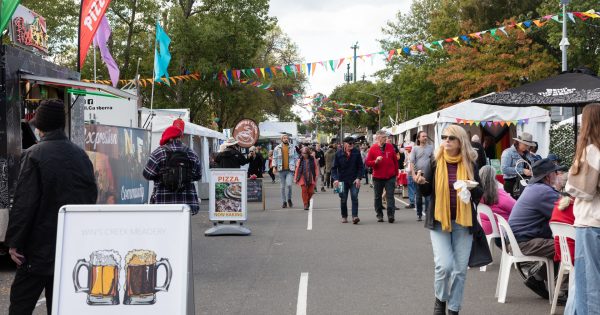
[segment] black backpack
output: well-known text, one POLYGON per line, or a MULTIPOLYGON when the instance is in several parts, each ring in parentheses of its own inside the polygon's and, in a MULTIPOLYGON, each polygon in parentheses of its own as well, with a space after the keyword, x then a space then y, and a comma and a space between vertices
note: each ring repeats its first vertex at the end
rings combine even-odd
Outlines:
POLYGON ((192 182, 192 176, 193 166, 192 162, 185 151, 172 151, 169 149, 165 148, 167 157, 165 162, 165 166, 161 173, 161 182, 168 190, 177 192, 185 189, 186 185, 192 182))

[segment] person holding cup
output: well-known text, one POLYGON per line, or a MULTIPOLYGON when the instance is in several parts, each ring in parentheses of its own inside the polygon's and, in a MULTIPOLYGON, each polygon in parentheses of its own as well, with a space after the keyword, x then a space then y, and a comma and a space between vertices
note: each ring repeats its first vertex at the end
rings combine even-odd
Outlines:
POLYGON ((462 303, 468 263, 473 239, 471 232, 474 222, 474 213, 476 209, 476 203, 481 199, 482 191, 478 185, 474 187, 472 182, 465 188, 461 188, 459 192, 454 188, 456 181, 472 181, 479 182, 479 177, 476 171, 476 163, 477 153, 471 146, 467 133, 462 127, 455 125, 450 125, 442 133, 442 145, 437 149, 430 173, 424 176, 422 172, 418 172, 415 179, 423 196, 431 196, 425 220, 425 227, 429 229, 433 250, 435 266, 435 273, 434 290, 435 294, 434 315, 446 314, 446 304, 448 309, 448 314, 458 314, 462 303))

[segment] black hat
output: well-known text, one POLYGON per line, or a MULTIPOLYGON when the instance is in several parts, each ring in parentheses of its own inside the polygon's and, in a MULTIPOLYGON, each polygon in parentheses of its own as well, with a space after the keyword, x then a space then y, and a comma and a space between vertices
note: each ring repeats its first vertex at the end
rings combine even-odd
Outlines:
POLYGON ((343 140, 344 143, 354 144, 355 143, 355 139, 353 137, 349 136, 347 138, 346 136, 343 140))
POLYGON ((31 123, 38 129, 43 132, 47 132, 59 129, 63 129, 65 126, 65 112, 64 105, 63 101, 56 99, 51 99, 42 101, 37 109, 34 117, 31 123))
POLYGON ((547 158, 535 162, 532 166, 533 177, 529 181, 529 185, 540 181, 550 173, 564 169, 564 167, 560 165, 557 165, 547 158))

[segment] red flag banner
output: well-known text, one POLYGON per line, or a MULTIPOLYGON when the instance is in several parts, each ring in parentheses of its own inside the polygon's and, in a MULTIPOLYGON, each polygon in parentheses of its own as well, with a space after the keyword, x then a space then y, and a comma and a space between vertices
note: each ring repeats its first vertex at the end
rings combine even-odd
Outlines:
POLYGON ((78 48, 79 52, 78 61, 78 70, 81 70, 84 64, 87 53, 100 23, 110 3, 110 0, 82 0, 81 2, 79 26, 79 44, 78 48))

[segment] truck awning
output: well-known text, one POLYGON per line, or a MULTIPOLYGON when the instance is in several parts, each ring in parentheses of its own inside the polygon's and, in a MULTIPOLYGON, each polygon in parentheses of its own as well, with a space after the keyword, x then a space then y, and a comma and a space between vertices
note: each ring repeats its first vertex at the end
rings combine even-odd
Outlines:
POLYGON ((83 82, 79 81, 46 77, 38 76, 27 74, 21 74, 20 78, 23 80, 27 80, 38 84, 45 85, 63 87, 67 87, 79 89, 84 89, 88 91, 104 92, 115 96, 129 100, 133 98, 137 98, 137 96, 110 86, 101 84, 83 82))

